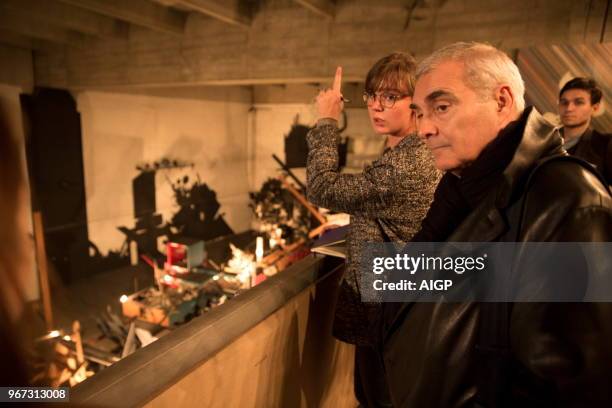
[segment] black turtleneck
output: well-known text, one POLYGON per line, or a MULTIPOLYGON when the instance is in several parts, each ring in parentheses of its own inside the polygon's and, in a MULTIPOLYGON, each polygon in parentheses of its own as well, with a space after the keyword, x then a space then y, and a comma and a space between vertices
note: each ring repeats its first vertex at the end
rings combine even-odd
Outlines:
POLYGON ((475 209, 486 196, 501 180, 504 169, 509 165, 522 138, 527 118, 531 109, 526 109, 519 119, 508 124, 483 150, 474 162, 462 170, 460 177, 448 172, 443 176, 434 193, 434 199, 420 229, 413 238, 413 242, 438 242, 445 241, 452 232, 458 227, 471 211, 475 209))

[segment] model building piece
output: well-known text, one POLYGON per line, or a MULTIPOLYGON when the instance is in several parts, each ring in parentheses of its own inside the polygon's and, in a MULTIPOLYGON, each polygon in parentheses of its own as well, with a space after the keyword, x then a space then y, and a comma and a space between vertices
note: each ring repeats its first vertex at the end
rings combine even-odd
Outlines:
POLYGON ((165 327, 171 327, 189 320, 196 315, 199 307, 200 295, 197 290, 191 290, 181 293, 169 290, 162 293, 154 288, 147 288, 128 296, 122 304, 122 312, 124 316, 136 318, 165 327))
POLYGON ((201 266, 206 256, 204 241, 196 239, 184 237, 179 238, 174 238, 166 244, 166 262, 163 268, 168 271, 170 270, 176 273, 186 273, 201 266))

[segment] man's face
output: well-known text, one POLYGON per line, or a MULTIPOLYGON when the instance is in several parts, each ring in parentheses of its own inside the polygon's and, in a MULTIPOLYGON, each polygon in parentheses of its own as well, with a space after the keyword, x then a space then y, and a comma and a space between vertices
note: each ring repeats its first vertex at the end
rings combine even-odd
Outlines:
POLYGON ((458 172, 475 160, 487 144, 496 137, 501 128, 497 104, 493 96, 485 99, 467 86, 463 79, 464 69, 462 62, 448 61, 442 63, 428 73, 420 77, 417 82, 412 105, 416 112, 418 132, 433 153, 436 167, 441 170, 458 172))
POLYGON ((569 89, 562 94, 559 101, 559 113, 562 124, 566 127, 580 127, 590 122, 591 117, 597 109, 599 104, 592 105, 589 92, 582 89, 569 89))
POLYGON ((414 119, 410 105, 413 99, 398 90, 381 90, 376 93, 376 97, 372 103, 368 103, 368 111, 372 127, 376 133, 383 135, 400 136, 405 136, 414 131, 414 119), (391 108, 382 106, 392 104, 391 108))

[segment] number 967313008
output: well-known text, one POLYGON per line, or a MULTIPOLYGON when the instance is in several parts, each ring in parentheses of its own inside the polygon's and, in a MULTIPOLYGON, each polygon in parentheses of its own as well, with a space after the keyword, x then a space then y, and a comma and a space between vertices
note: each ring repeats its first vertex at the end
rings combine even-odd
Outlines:
POLYGON ((0 387, 0 402, 69 402, 69 388, 67 387, 54 388, 50 387, 0 387))

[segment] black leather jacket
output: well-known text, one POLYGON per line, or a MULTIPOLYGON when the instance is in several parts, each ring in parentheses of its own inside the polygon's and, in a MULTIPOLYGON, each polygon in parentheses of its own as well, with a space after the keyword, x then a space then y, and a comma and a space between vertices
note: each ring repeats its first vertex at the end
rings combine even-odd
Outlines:
MULTIPOLYGON (((486 303, 414 303, 402 305, 384 334, 383 348, 388 380, 394 406, 399 407, 542 407, 556 406, 579 407, 612 406, 612 304, 596 303, 524 303, 508 304, 508 355, 503 357, 504 362, 489 372, 504 378, 503 390, 479 405, 483 390, 480 381, 483 365, 497 363, 483 360, 482 352, 478 350, 480 325, 486 303)), ((566 155, 558 132, 534 110, 528 113, 522 139, 510 163, 504 171, 503 182, 489 193, 480 206, 469 214, 448 240, 459 242, 589 241, 612 242, 612 199, 606 186, 587 166, 574 159, 550 159, 566 155)))
POLYGON ((593 129, 589 128, 580 138, 577 144, 567 149, 570 154, 583 159, 594 165, 606 180, 608 184, 612 184, 612 134, 607 134, 601 133, 593 129))

